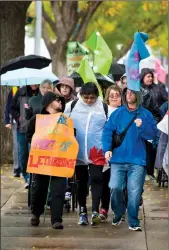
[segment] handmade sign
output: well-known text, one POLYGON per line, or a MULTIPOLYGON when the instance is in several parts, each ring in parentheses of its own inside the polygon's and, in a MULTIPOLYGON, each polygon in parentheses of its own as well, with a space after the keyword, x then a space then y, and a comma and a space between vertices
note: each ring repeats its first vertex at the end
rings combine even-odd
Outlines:
POLYGON ((73 123, 72 119, 68 117, 62 113, 50 115, 36 115, 36 125, 35 132, 33 136, 31 146, 27 168, 27 172, 32 173, 52 176, 65 177, 70 178, 73 176, 75 168, 76 160, 78 152, 78 144, 74 136, 74 130, 73 123))
POLYGON ((140 32, 136 32, 134 35, 134 40, 126 62, 126 69, 127 83, 127 87, 132 90, 136 91, 140 91, 140 82, 139 65, 140 61, 150 56, 149 52, 146 47, 145 43, 148 39, 148 35, 146 33, 140 32))
POLYGON ((80 65, 82 59, 84 55, 88 54, 89 52, 85 47, 77 42, 69 42, 68 44, 66 57, 67 63, 67 69, 68 75, 70 75, 77 70, 80 65))

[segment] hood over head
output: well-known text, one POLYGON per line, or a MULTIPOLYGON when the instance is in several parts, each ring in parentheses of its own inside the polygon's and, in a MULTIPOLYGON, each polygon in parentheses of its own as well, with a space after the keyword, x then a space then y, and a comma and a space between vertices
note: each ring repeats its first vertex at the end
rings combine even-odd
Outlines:
MULTIPOLYGON (((136 97, 136 107, 138 108, 142 103, 141 92, 140 91, 136 91, 130 90, 135 93, 136 97)), ((128 108, 126 97, 126 93, 128 88, 124 88, 123 92, 122 93, 122 100, 125 106, 126 105, 128 108)))
POLYGON ((62 105, 62 112, 64 112, 65 106, 65 101, 64 97, 62 97, 52 92, 48 92, 43 96, 42 101, 42 105, 41 114, 44 114, 48 112, 46 112, 46 108, 52 101, 56 100, 60 100, 62 105))
POLYGON ((128 76, 126 74, 126 73, 122 75, 120 79, 121 83, 123 79, 123 78, 128 76))
POLYGON ((71 88, 71 92, 74 92, 75 89, 74 84, 74 80, 72 78, 68 77, 63 77, 59 79, 59 81, 55 86, 59 91, 60 93, 60 85, 62 84, 70 87, 71 88))
POLYGON ((140 81, 142 85, 144 84, 143 81, 144 77, 148 74, 152 74, 153 78, 154 81, 154 77, 153 70, 149 68, 143 68, 141 71, 140 77, 140 81))

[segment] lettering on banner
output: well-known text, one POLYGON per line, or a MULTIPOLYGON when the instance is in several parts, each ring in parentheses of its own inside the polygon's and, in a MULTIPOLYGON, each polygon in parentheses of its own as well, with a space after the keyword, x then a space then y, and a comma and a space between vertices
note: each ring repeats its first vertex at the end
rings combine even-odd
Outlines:
POLYGON ((39 139, 35 139, 32 146, 33 149, 48 150, 52 150, 55 142, 55 140, 41 139, 37 138, 39 139))
POLYGON ((38 168, 40 166, 45 166, 43 167, 47 166, 60 167, 71 168, 73 169, 76 162, 76 159, 69 159, 56 157, 46 156, 38 156, 38 160, 37 158, 36 162, 33 155, 30 155, 29 163, 29 167, 38 168))
POLYGON ((59 124, 63 124, 67 126, 67 118, 62 115, 59 117, 57 124, 58 123, 59 124))
POLYGON ((60 151, 62 151, 66 152, 68 148, 68 147, 72 145, 72 142, 63 142, 60 146, 60 151))

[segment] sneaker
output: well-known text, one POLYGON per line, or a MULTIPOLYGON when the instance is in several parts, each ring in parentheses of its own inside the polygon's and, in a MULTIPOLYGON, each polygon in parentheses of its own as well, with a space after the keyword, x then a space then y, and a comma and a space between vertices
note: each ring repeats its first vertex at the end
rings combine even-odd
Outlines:
POLYGON ((100 211, 99 215, 101 219, 101 221, 105 221, 108 217, 108 212, 104 209, 100 209, 100 211))
POLYGON ((125 215, 126 214, 122 215, 122 221, 126 221, 126 219, 125 215))
POLYGON ((154 174, 150 175, 149 176, 150 180, 156 180, 156 176, 155 178, 154 174))
POLYGON ((113 226, 117 226, 121 224, 122 220, 122 217, 116 217, 116 215, 113 219, 112 224, 113 226))
POLYGON ((53 224, 52 227, 54 229, 59 229, 63 230, 64 227, 61 222, 57 222, 53 224))
POLYGON ((39 217, 35 215, 33 215, 30 221, 32 226, 38 226, 40 222, 39 217))
POLYGON ((88 222, 88 218, 86 213, 81 213, 79 219, 78 225, 88 225, 89 223, 88 222))
POLYGON ((142 231, 142 229, 139 225, 138 227, 129 227, 129 230, 136 231, 142 231))
POLYGON ((65 199, 66 201, 71 199, 71 193, 70 192, 66 192, 65 195, 65 199))
POLYGON ((24 188, 27 189, 29 188, 29 184, 27 183, 26 182, 24 188))
POLYGON ((14 177, 16 178, 20 178, 20 174, 18 173, 14 173, 14 177))
POLYGON ((92 226, 96 226, 100 224, 101 220, 100 216, 98 212, 94 212, 92 213, 91 224, 92 226))

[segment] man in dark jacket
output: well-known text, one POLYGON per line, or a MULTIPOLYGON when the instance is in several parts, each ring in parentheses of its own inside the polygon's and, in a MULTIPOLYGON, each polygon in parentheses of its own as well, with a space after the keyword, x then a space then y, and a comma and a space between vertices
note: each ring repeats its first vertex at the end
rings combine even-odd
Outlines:
POLYGON ((37 95, 39 91, 38 86, 39 85, 29 85, 31 86, 26 86, 19 88, 12 100, 11 107, 11 114, 13 118, 16 121, 17 125, 17 130, 18 150, 18 154, 21 171, 25 181, 25 188, 28 188, 29 180, 29 174, 26 173, 26 170, 28 158, 29 146, 27 141, 25 137, 25 134, 28 122, 25 118, 25 111, 24 104, 28 103, 28 100, 33 96, 37 95))
MULTIPOLYGON (((66 184, 66 179, 62 177, 53 177, 52 175, 50 188, 51 196, 51 202, 50 206, 51 210, 51 221, 53 229, 63 229, 62 220, 63 209, 66 184)), ((44 207, 47 195, 49 180, 50 177, 46 175, 34 174, 34 184, 32 190, 32 213, 33 215, 31 219, 31 226, 38 226, 40 222, 39 217, 44 211, 44 207)), ((59 96, 52 92, 48 92, 43 96, 42 103, 42 107, 41 114, 47 115, 54 114, 59 112, 63 112, 65 107, 65 102, 64 98, 59 96)), ((36 116, 31 118, 27 129, 26 136, 29 143, 31 143, 32 137, 35 132, 36 116)))
POLYGON ((6 103, 4 115, 4 119, 5 127, 9 129, 12 129, 13 143, 13 163, 14 177, 20 177, 20 170, 18 156, 18 150, 17 133, 17 126, 16 121, 12 118, 11 113, 11 106, 12 100, 18 89, 18 87, 12 87, 12 88, 8 95, 6 103))

